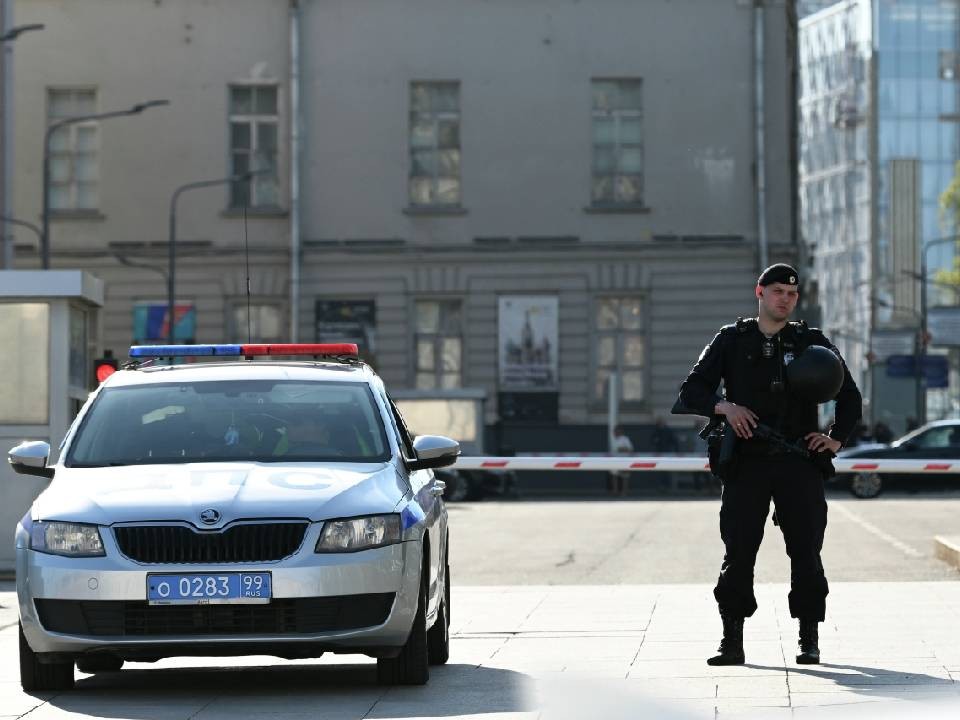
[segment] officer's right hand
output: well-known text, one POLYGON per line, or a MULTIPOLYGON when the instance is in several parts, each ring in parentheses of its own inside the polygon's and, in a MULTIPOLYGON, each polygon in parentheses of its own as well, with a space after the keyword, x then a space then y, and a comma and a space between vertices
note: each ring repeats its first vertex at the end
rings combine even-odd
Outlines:
POLYGON ((722 402, 718 408, 726 418, 726 420, 731 426, 738 437, 747 439, 752 437, 752 429, 757 425, 759 418, 753 411, 746 407, 740 406, 730 402, 722 402))

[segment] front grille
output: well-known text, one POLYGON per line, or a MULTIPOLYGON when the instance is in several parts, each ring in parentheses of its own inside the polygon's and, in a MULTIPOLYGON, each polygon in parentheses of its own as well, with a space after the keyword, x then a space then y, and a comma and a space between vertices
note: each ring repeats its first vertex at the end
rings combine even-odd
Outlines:
POLYGON ((114 533, 121 553, 132 560, 143 563, 248 563, 280 560, 296 552, 302 543, 307 526, 306 522, 239 523, 220 531, 197 531, 184 526, 162 525, 114 527, 114 533))
POLYGON ((382 593, 339 596, 274 599, 268 604, 246 605, 173 605, 151 606, 145 601, 89 601, 34 599, 39 618, 44 628, 52 632, 84 636, 140 637, 281 634, 308 634, 376 626, 386 622, 395 597, 395 593, 382 593))

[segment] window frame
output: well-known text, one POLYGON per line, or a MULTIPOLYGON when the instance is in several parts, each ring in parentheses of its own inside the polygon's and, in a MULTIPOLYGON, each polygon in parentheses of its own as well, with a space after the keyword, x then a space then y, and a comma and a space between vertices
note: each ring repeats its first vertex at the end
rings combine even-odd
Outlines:
POLYGON ((644 85, 642 76, 634 77, 595 77, 590 80, 591 100, 591 146, 589 204, 586 210, 597 211, 609 210, 614 211, 632 210, 647 211, 645 179, 646 160, 644 138, 645 129, 644 125, 643 98, 644 85), (617 83, 619 96, 621 93, 620 84, 637 83, 640 100, 639 109, 618 107, 610 109, 602 109, 594 106, 594 85, 600 83, 617 83), (638 199, 620 202, 616 198, 616 186, 619 177, 638 177, 638 199), (636 172, 626 172, 621 168, 619 155, 622 148, 637 149, 640 155, 640 170, 636 172), (596 122, 601 119, 611 119, 614 124, 614 135, 612 143, 598 143, 596 139, 596 122), (634 142, 621 141, 621 126, 624 119, 638 120, 640 127, 640 136, 638 141, 634 142), (598 172, 596 168, 598 147, 610 147, 613 153, 613 168, 611 172, 598 172), (594 185, 598 178, 610 178, 613 186, 613 200, 597 200, 594 196, 594 185))
POLYGON ((465 376, 464 367, 466 339, 464 329, 463 316, 465 305, 463 298, 459 296, 451 297, 424 296, 414 298, 412 316, 414 320, 412 336, 413 340, 413 354, 411 386, 419 390, 429 391, 433 390, 440 391, 452 389, 462 389, 465 385, 465 376), (442 366, 443 356, 442 341, 448 338, 457 338, 460 342, 460 364, 457 372, 458 378, 457 385, 453 388, 444 388, 442 381, 445 374, 442 366), (422 303, 437 303, 440 307, 439 324, 437 332, 420 332, 418 328, 418 306, 422 303), (460 318, 458 334, 444 332, 443 321, 443 306, 456 304, 460 318), (432 371, 420 368, 419 344, 422 338, 432 340, 434 366, 432 371), (421 388, 418 383, 420 374, 433 374, 434 384, 432 388, 421 388))
MULTIPOLYGON (((456 211, 463 209, 463 164, 462 123, 462 83, 458 80, 436 80, 411 80, 408 87, 407 166, 407 209, 413 213, 434 210, 440 212, 456 211), (417 86, 429 86, 431 89, 443 85, 454 86, 456 90, 457 110, 438 110, 431 107, 428 112, 414 110, 414 91, 417 86), (422 152, 428 148, 414 147, 413 140, 413 132, 416 120, 421 120, 430 118, 433 129, 433 145, 428 149, 434 156, 433 169, 431 175, 414 175, 414 151, 422 152), (439 157, 441 151, 454 149, 458 152, 458 164, 456 178, 458 189, 458 194, 456 202, 442 202, 437 200, 439 179, 455 177, 451 175, 441 175, 439 157), (440 122, 455 120, 457 129, 457 144, 455 148, 440 148, 440 122), (413 192, 413 180, 424 178, 430 178, 431 201, 427 203, 416 202, 413 192)), ((433 95, 431 91, 431 105, 433 105, 433 95)))
POLYGON ((254 169, 254 161, 258 152, 259 136, 258 130, 261 125, 273 124, 276 129, 276 142, 272 175, 256 176, 250 180, 249 201, 246 205, 234 203, 235 189, 239 183, 227 183, 226 210, 232 213, 241 212, 245 206, 250 212, 275 212, 283 210, 282 201, 281 169, 282 157, 281 149, 282 143, 282 87, 278 81, 270 80, 238 80, 227 84, 227 128, 226 135, 228 175, 240 174, 235 170, 234 161, 235 155, 246 152, 248 170, 254 169), (238 89, 249 89, 255 91, 262 89, 274 89, 276 97, 275 115, 270 115, 256 112, 256 108, 252 107, 249 114, 238 114, 233 111, 233 92, 238 89), (234 124, 247 124, 250 135, 249 148, 234 149, 232 133, 234 124), (276 202, 268 203, 259 201, 258 181, 262 182, 265 179, 271 179, 275 185, 276 202))
MULTIPOLYGON (((250 304, 251 309, 259 307, 273 307, 279 311, 280 319, 280 327, 278 335, 273 338, 267 338, 262 335, 253 335, 249 341, 255 343, 272 343, 281 342, 285 339, 284 326, 287 319, 284 308, 286 303, 275 297, 250 297, 250 304)), ((235 314, 239 310, 245 311, 247 307, 247 300, 245 296, 231 298, 227 304, 227 320, 228 336, 235 341, 247 341, 247 331, 245 319, 241 325, 237 323, 235 314)))
POLYGON ((607 293, 593 296, 591 304, 591 337, 589 406, 596 411, 605 410, 609 401, 605 384, 602 393, 596 393, 600 370, 615 370, 621 379, 618 387, 619 395, 618 403, 621 410, 634 411, 641 411, 649 408, 651 400, 651 369, 649 307, 648 295, 641 293, 607 293), (601 302, 612 300, 620 302, 626 300, 634 300, 640 303, 640 329, 623 329, 619 306, 618 309, 618 325, 616 329, 601 328, 597 318, 601 302), (634 335, 641 338, 643 345, 643 363, 639 365, 624 365, 624 339, 625 335, 634 335), (643 393, 641 399, 627 399, 623 398, 624 386, 622 379, 624 371, 637 371, 642 375, 643 393), (614 366, 600 365, 600 343, 604 337, 614 337, 614 366))
MULTIPOLYGON (((92 119, 66 125, 53 134, 65 133, 67 138, 67 149, 62 151, 52 150, 53 136, 46 153, 51 169, 49 184, 50 210, 51 216, 84 214, 99 215, 101 204, 100 190, 102 186, 100 174, 101 144, 100 121, 92 119), (94 148, 92 152, 85 150, 82 154, 93 155, 94 180, 80 180, 76 173, 78 150, 78 137, 83 130, 93 130, 94 148), (56 157, 66 157, 69 164, 69 181, 56 181, 53 177, 52 167, 56 157), (81 206, 79 202, 79 188, 82 184, 95 186, 96 201, 93 205, 81 206), (68 205, 60 207, 54 206, 54 188, 67 188, 68 205)), ((65 86, 61 85, 46 86, 46 95, 45 132, 50 126, 67 118, 87 114, 83 113, 53 117, 52 112, 54 95, 58 93, 68 93, 75 95, 82 93, 93 93, 93 106, 89 114, 99 114, 100 95, 98 86, 91 85, 65 86)))

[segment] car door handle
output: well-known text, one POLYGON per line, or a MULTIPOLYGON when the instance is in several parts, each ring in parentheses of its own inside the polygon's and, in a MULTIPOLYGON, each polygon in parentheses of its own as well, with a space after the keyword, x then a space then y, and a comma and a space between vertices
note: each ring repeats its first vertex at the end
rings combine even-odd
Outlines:
POLYGON ((430 493, 435 496, 441 496, 445 490, 446 484, 442 481, 436 480, 433 485, 430 489, 430 493))

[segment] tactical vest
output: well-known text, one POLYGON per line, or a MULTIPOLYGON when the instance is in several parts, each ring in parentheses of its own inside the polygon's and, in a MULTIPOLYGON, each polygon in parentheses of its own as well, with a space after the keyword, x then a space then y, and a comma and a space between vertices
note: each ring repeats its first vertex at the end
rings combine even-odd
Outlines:
MULTIPOLYGON (((760 348, 760 335, 756 318, 738 318, 737 323, 722 327, 721 333, 728 340, 724 344, 724 382, 726 399, 739 405, 755 408, 759 405, 750 381, 757 365, 760 348)), ((779 431, 792 430, 794 435, 801 430, 811 431, 817 429, 817 405, 790 395, 786 387, 786 406, 779 431)), ((817 344, 815 334, 811 332, 804 321, 789 322, 781 333, 784 356, 789 352, 797 356, 811 344, 817 344)))

